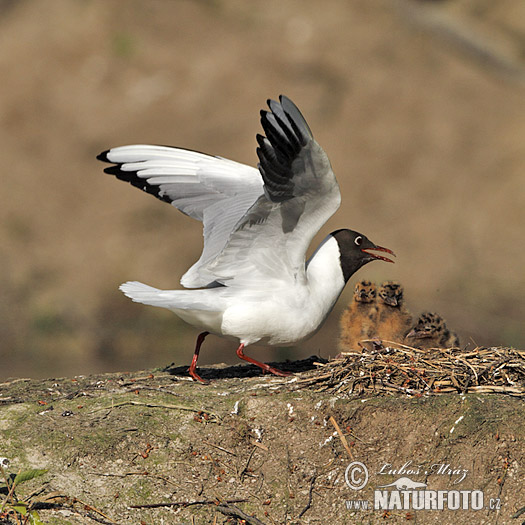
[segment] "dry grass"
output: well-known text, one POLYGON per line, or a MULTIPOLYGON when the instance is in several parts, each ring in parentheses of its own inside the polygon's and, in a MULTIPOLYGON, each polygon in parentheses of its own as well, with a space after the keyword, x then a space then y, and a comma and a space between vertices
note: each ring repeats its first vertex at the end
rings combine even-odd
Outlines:
POLYGON ((416 396, 452 393, 497 393, 518 396, 525 396, 525 352, 510 348, 495 347, 489 348, 479 347, 468 351, 458 348, 423 350, 393 342, 382 342, 370 340, 362 353, 344 353, 339 357, 325 364, 319 364, 319 369, 306 378, 298 381, 299 388, 315 387, 316 391, 329 391, 340 394, 381 393, 397 394, 401 392, 416 396))

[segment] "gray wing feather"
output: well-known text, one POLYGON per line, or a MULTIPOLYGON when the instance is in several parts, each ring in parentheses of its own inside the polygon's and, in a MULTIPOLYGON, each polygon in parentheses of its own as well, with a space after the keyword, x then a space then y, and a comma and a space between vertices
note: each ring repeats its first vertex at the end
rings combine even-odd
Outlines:
POLYGON ((312 239, 321 227, 338 208, 340 203, 340 194, 338 185, 325 152, 314 139, 310 129, 304 118, 296 107, 288 98, 281 96, 280 102, 268 101, 271 112, 261 111, 261 122, 267 137, 258 136, 259 170, 264 181, 264 192, 237 223, 224 249, 208 266, 209 271, 216 276, 217 281, 230 286, 258 286, 267 286, 270 279, 300 280, 305 278, 305 253, 312 239))

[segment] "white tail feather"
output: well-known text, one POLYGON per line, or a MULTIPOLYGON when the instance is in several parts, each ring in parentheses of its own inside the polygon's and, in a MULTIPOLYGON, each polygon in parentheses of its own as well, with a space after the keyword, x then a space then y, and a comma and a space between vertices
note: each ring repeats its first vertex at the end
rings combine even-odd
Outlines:
POLYGON ((163 306, 166 301, 165 297, 164 300, 160 295, 163 291, 136 281, 123 283, 119 288, 125 295, 133 300, 133 301, 156 306, 163 306))
POLYGON ((224 302, 224 294, 226 290, 220 287, 215 289, 193 290, 161 290, 135 281, 123 283, 119 288, 124 294, 135 302, 175 310, 185 310, 192 309, 212 311, 222 310, 227 306, 224 302))

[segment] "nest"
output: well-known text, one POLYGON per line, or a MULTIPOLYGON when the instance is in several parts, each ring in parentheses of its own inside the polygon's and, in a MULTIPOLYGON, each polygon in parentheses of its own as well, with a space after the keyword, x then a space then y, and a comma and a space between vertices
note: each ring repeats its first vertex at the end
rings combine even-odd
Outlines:
POLYGON ((333 393, 362 394, 380 393, 397 394, 401 392, 412 396, 433 395, 456 393, 497 393, 521 397, 525 397, 525 351, 499 347, 479 347, 468 351, 458 348, 422 350, 393 342, 362 341, 367 344, 363 352, 345 353, 325 364, 317 363, 319 368, 308 377, 297 381, 296 386, 300 388, 313 388, 317 391, 328 391, 333 393))

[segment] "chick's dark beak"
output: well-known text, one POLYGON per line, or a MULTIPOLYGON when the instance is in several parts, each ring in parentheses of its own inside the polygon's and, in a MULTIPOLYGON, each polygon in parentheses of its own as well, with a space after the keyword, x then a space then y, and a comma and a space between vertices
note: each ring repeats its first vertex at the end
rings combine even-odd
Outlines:
POLYGON ((429 337, 431 337, 431 334, 425 329, 422 330, 418 329, 413 329, 405 336, 406 338, 423 339, 429 337))
MULTIPOLYGON (((398 301, 396 297, 386 297, 383 299, 386 304, 395 307, 399 305, 398 301)), ((393 262, 392 260, 391 262, 393 262)))
POLYGON ((372 251, 378 251, 387 253, 395 257, 395 255, 393 251, 387 248, 380 246, 375 245, 373 248, 363 248, 361 251, 369 255, 375 259, 382 260, 382 261, 394 263, 394 261, 386 257, 372 253, 372 251))

